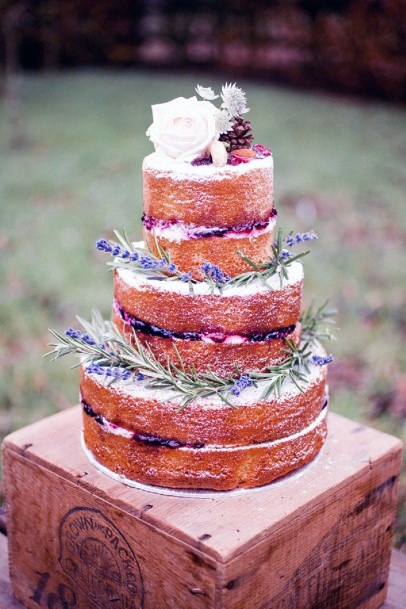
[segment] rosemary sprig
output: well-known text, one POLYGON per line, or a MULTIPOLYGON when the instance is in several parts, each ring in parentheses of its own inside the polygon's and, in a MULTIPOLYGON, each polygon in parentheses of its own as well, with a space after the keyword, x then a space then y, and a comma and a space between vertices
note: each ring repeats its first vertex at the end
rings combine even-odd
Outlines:
POLYGON ((337 311, 333 309, 329 310, 326 309, 329 301, 327 299, 319 308, 315 308, 314 302, 312 302, 309 308, 301 316, 300 320, 302 327, 302 338, 305 338, 310 344, 314 344, 324 340, 337 340, 331 330, 331 326, 335 324, 335 318, 337 311))
POLYGON ((288 250, 284 248, 284 243, 285 240, 282 236, 282 229, 279 228, 276 242, 272 246, 272 254, 266 262, 261 264, 256 264, 241 252, 237 250, 237 254, 254 270, 239 275, 230 280, 228 285, 238 286, 245 285, 252 283, 255 279, 259 279, 268 288, 267 280, 275 275, 279 275, 280 286, 282 287, 284 279, 288 280, 288 267, 294 262, 310 253, 310 250, 292 256, 288 250))
POLYGON ((129 373, 136 373, 138 380, 145 380, 147 388, 169 390, 174 393, 174 398, 180 400, 180 410, 195 399, 216 395, 229 406, 234 408, 232 397, 239 394, 243 388, 261 381, 265 387, 260 399, 265 401, 273 394, 280 397, 284 380, 290 379, 302 392, 310 371, 309 360, 313 357, 309 345, 317 340, 318 327, 326 316, 321 307, 316 311, 314 321, 309 312, 304 315, 304 323, 307 334, 299 347, 287 339, 285 351, 288 357, 285 361, 260 372, 249 371, 241 375, 241 371, 236 367, 237 381, 231 374, 223 378, 213 372, 197 373, 194 367, 186 367, 175 345, 176 363, 168 359, 165 364, 159 362, 149 345, 143 346, 133 329, 133 345, 128 344, 111 321, 104 321, 98 311, 93 310, 91 323, 78 318, 87 334, 69 328, 64 335, 54 330, 50 330, 57 342, 50 344, 53 348, 47 355, 56 359, 72 353, 80 355, 85 366, 98 373, 106 373, 113 383, 117 378, 129 378, 129 373))
POLYGON ((253 379, 269 381, 261 396, 260 400, 267 400, 272 393, 280 397, 284 381, 289 378, 302 393, 304 389, 303 385, 307 382, 307 376, 310 372, 308 361, 312 354, 309 348, 309 342, 303 342, 298 348, 293 342, 286 340, 287 346, 285 350, 289 357, 281 364, 267 368, 266 372, 251 372, 250 375, 253 379))
MULTIPOLYGON (((95 310, 92 313, 92 319, 90 323, 78 318, 88 333, 86 334, 70 329, 64 334, 51 330, 52 335, 59 341, 50 345, 53 349, 45 355, 53 356, 53 360, 73 353, 81 356, 83 365, 95 364, 106 369, 118 368, 123 371, 130 371, 138 373, 139 378, 146 379, 147 386, 152 389, 164 389, 173 391, 176 398, 180 399, 180 410, 194 399, 216 395, 230 407, 235 407, 227 395, 233 387, 235 380, 230 375, 226 378, 221 378, 211 371, 198 374, 194 368, 185 368, 178 351, 179 366, 168 360, 165 365, 159 362, 149 346, 142 346, 133 330, 134 346, 127 343, 112 323, 108 321, 103 321, 99 312, 95 310)), ((112 376, 112 383, 120 376, 112 376)))

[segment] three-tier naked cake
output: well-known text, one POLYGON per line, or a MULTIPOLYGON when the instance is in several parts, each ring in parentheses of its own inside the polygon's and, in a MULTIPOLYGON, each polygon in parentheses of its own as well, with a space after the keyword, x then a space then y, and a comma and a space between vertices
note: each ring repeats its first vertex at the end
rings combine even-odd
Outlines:
POLYGON ((56 357, 73 351, 81 355, 81 390, 85 450, 92 460, 125 481, 172 488, 226 490, 264 485, 312 461, 325 442, 327 405, 326 365, 331 359, 317 341, 329 316, 321 309, 300 316, 303 282, 302 253, 292 254, 293 245, 316 238, 313 232, 283 236, 275 231, 276 213, 274 206, 272 153, 262 145, 254 145, 249 121, 242 117, 247 111, 245 93, 235 85, 224 85, 219 105, 211 88, 196 87, 201 100, 180 98, 153 107, 153 123, 147 132, 156 149, 143 161, 144 243, 133 243, 117 232, 115 241, 99 240, 96 247, 110 254, 114 271, 114 302, 111 322, 106 322, 95 312, 91 323, 83 322, 85 332, 69 328, 54 346, 56 357))

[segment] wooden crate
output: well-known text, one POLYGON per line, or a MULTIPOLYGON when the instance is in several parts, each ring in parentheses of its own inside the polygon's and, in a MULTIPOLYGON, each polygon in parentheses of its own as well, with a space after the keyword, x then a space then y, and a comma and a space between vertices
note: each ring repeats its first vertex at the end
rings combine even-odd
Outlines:
POLYGON ((85 459, 80 444, 81 417, 79 406, 11 434, 4 442, 4 472, 9 515, 8 525, 11 577, 14 591, 18 599, 29 608, 68 609, 193 609, 197 608, 238 609, 371 609, 378 608, 385 599, 401 452, 400 440, 335 415, 329 415, 329 438, 319 458, 307 468, 285 480, 264 488, 231 493, 173 496, 127 487, 102 474, 85 459))

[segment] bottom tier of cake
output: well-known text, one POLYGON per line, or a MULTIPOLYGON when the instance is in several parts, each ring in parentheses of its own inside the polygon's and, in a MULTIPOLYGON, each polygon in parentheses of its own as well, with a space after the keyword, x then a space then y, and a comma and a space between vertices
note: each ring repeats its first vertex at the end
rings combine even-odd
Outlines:
POLYGON ((265 401, 260 400, 261 386, 251 387, 236 399, 236 409, 231 408, 216 396, 194 401, 181 412, 168 391, 148 389, 143 383, 117 381, 113 384, 102 377, 87 373, 82 367, 81 394, 83 409, 84 443, 94 460, 115 474, 142 484, 181 489, 206 489, 222 491, 238 488, 250 488, 265 485, 309 463, 319 452, 327 436, 327 395, 325 369, 313 365, 308 381, 301 392, 293 383, 286 382, 279 397, 274 396, 265 401))
POLYGON ((301 432, 285 438, 259 444, 242 446, 206 446, 202 447, 186 446, 172 447, 151 442, 136 441, 130 436, 120 435, 106 431, 93 417, 85 416, 84 423, 84 438, 86 446, 96 461, 114 473, 143 484, 192 489, 231 490, 237 488, 250 488, 265 485, 307 464, 319 453, 327 435, 326 414, 326 407, 313 423, 301 432))

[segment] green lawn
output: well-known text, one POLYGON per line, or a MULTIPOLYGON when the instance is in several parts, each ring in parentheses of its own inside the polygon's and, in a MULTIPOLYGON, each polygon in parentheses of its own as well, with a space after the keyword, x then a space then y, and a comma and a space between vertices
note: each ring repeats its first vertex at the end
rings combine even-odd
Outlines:
MULTIPOLYGON (((112 294, 112 279, 94 245, 99 236, 111 236, 112 229, 125 227, 132 237, 140 236, 141 194, 141 160, 152 148, 144 133, 151 120, 150 104, 193 94, 196 82, 218 88, 220 83, 190 76, 136 73, 78 72, 73 74, 28 76, 23 81, 23 120, 28 144, 23 150, 11 152, 6 145, 10 135, 5 112, 1 107, 0 260, 2 295, 0 302, 0 435, 76 402, 78 391, 77 372, 69 370, 69 361, 51 362, 42 358, 50 338, 47 327, 62 329, 74 323, 75 313, 87 317, 94 304, 108 317, 112 294)), ((306 302, 315 297, 320 303, 329 297, 339 312, 339 339, 332 348, 337 358, 331 368, 331 409, 405 438, 406 395, 405 338, 406 334, 405 175, 405 112, 385 103, 356 101, 272 87, 240 83, 247 91, 256 142, 271 146, 275 157, 276 199, 281 226, 287 231, 314 228, 320 237, 306 263, 306 302)), ((401 508, 396 543, 406 543, 406 475, 401 487, 401 508)))

